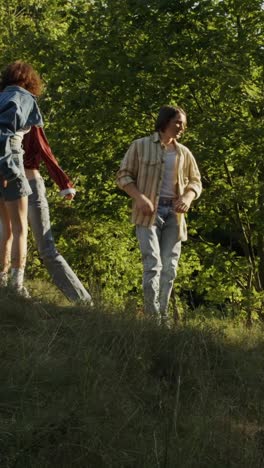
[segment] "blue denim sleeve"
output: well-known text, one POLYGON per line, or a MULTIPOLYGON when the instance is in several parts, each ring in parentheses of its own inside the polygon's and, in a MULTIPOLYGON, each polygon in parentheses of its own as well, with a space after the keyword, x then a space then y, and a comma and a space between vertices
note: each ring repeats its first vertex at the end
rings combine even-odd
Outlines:
POLYGON ((8 182, 16 178, 20 175, 20 171, 14 162, 12 156, 12 152, 10 144, 10 138, 15 135, 16 131, 32 125, 37 125, 42 126, 43 124, 42 118, 36 102, 32 95, 17 94, 13 100, 2 101, 0 116, 0 173, 8 182))
POLYGON ((10 143, 10 138, 14 135, 16 131, 20 126, 20 122, 21 118, 19 108, 15 102, 9 101, 1 111, 0 118, 0 174, 8 181, 9 181, 17 177, 20 173, 20 171, 14 162, 12 158, 12 153, 10 143))
POLYGON ((22 110, 21 115, 20 128, 30 127, 34 125, 37 126, 43 126, 43 122, 41 114, 37 103, 35 99, 36 98, 31 95, 23 95, 23 93, 20 97, 20 103, 22 110))

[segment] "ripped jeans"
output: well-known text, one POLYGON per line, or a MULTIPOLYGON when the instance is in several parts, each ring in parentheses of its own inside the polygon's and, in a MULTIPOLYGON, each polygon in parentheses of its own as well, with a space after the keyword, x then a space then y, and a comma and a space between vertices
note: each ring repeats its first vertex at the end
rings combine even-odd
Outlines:
POLYGON ((181 251, 181 241, 177 241, 178 235, 178 228, 177 217, 172 207, 159 205, 155 224, 151 227, 147 227, 139 225, 136 226, 136 233, 142 255, 143 269, 143 281, 144 303, 145 313, 153 316, 159 319, 166 319, 168 314, 168 306, 171 293, 176 274, 181 251))
POLYGON ((29 197, 28 215, 29 223, 36 241, 39 254, 51 277, 54 283, 70 301, 85 302, 91 303, 92 299, 89 293, 84 287, 78 278, 64 258, 57 250, 54 241, 51 228, 48 202, 46 196, 46 189, 42 177, 28 181, 33 192, 29 197))

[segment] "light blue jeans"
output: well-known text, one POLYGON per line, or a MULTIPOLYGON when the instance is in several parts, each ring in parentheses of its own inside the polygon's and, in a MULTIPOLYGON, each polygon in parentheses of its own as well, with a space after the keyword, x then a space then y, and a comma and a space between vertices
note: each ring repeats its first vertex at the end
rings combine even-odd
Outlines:
POLYGON ((139 225, 136 226, 136 233, 142 255, 143 269, 143 281, 144 303, 145 313, 162 320, 167 318, 169 301, 174 281, 176 277, 176 273, 181 251, 181 241, 177 241, 178 233, 178 229, 177 218, 174 211, 171 206, 161 206, 159 205, 155 224, 150 228, 139 225))
POLYGON ((32 192, 28 199, 29 204, 28 211, 28 215, 29 223, 37 245, 38 252, 54 283, 70 301, 91 302, 91 297, 78 278, 61 254, 57 251, 51 230, 49 210, 48 202, 46 196, 46 189, 42 177, 40 177, 29 181, 32 192))

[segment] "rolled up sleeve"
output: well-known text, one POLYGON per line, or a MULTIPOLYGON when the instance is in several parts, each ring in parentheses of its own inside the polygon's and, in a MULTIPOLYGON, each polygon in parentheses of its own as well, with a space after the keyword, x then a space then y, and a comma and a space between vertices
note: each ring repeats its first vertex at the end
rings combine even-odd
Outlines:
POLYGON ((136 142, 133 142, 126 153, 121 163, 119 171, 117 173, 116 182, 119 188, 122 189, 127 185, 131 183, 136 183, 137 176, 138 172, 138 155, 136 146, 136 142))
POLYGON ((186 186, 185 191, 192 190, 196 193, 195 199, 196 199, 200 197, 202 191, 202 187, 201 178, 200 172, 194 156, 190 153, 189 168, 188 179, 189 179, 187 187, 186 186))

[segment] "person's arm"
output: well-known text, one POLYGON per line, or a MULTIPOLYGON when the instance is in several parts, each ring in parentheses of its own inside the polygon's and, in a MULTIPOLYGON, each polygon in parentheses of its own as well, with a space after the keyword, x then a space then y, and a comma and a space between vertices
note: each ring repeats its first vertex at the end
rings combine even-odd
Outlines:
POLYGON ((124 157, 121 163, 119 171, 118 170, 116 181, 119 188, 126 192, 131 198, 135 200, 137 208, 145 215, 149 215, 154 212, 154 208, 153 204, 150 199, 138 190, 136 183, 138 172, 138 156, 136 144, 136 141, 134 141, 129 148, 124 157))
POLYGON ((71 181, 67 175, 60 166, 51 149, 43 129, 41 127, 37 127, 33 126, 31 131, 26 140, 24 146, 26 152, 25 157, 26 157, 28 153, 32 156, 43 160, 47 168, 49 174, 53 181, 59 186, 60 190, 60 195, 66 199, 70 199, 74 198, 76 192, 71 181))
POLYGON ((175 206, 175 211, 179 213, 186 213, 189 209, 193 200, 196 198, 196 194, 192 189, 188 189, 190 190, 185 191, 185 193, 178 198, 175 203, 174 208, 175 206))
POLYGON ((11 101, 7 101, 5 105, 1 110, 0 123, 0 172, 2 183, 6 186, 8 182, 12 180, 17 178, 20 174, 20 170, 14 162, 12 158, 12 152, 10 144, 10 138, 15 135, 18 128, 20 128, 20 123, 21 117, 19 109, 16 103, 11 101))
POLYGON ((176 212, 182 213, 186 213, 189 209, 193 200, 197 199, 200 195, 202 190, 201 176, 199 171, 198 166, 193 155, 189 152, 188 169, 188 180, 189 178, 188 184, 183 194, 179 197, 175 203, 175 208, 176 212))
POLYGON ((0 130, 0 174, 4 187, 9 182, 20 176, 21 172, 17 165, 14 162, 10 142, 10 138, 14 136, 18 130, 22 130, 33 125, 43 125, 42 117, 34 96, 29 93, 24 94, 16 92, 11 99, 9 93, 2 92, 1 99, 0 130))
POLYGON ((136 203, 137 209, 141 211, 145 216, 153 214, 154 210, 154 208, 153 204, 149 198, 139 191, 134 183, 129 183, 123 187, 123 189, 130 197, 134 199, 136 203))

